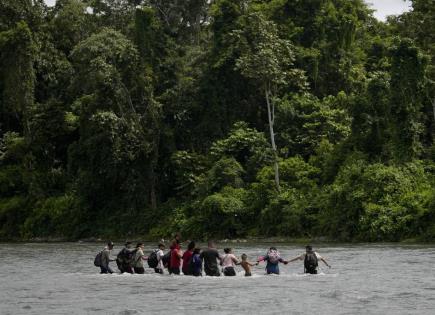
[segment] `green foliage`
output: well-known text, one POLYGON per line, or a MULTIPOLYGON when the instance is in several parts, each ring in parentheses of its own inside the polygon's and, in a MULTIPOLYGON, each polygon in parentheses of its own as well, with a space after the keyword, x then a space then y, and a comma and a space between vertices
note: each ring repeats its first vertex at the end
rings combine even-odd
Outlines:
POLYGON ((434 51, 433 37, 434 1, 412 0, 413 10, 384 22, 376 21, 364 0, 215 0, 58 0, 53 8, 46 6, 42 0, 1 0, 0 5, 0 202, 0 239, 111 237, 166 237, 179 230, 189 239, 280 236, 309 238, 323 236, 336 240, 391 241, 410 239, 433 241, 435 237, 434 144, 435 134, 434 51))
POLYGON ((255 176, 258 170, 271 163, 273 155, 269 145, 263 133, 248 127, 248 125, 244 122, 239 122, 234 125, 227 138, 215 142, 210 149, 210 154, 213 159, 216 160, 226 156, 230 156, 237 160, 247 172, 247 179, 252 180, 255 176))
POLYGON ((252 197, 251 201, 253 208, 260 212, 261 224, 261 232, 271 236, 282 235, 290 236, 303 235, 308 235, 315 226, 315 215, 318 211, 316 204, 319 192, 318 185, 318 178, 320 174, 320 170, 307 163, 300 157, 295 157, 284 160, 279 163, 282 190, 278 193, 274 190, 273 171, 272 167, 265 167, 258 174, 257 183, 253 184, 251 188, 252 197))
POLYGON ((286 156, 299 154, 305 157, 312 156, 322 141, 326 140, 332 144, 336 144, 346 139, 350 133, 350 122, 351 120, 347 111, 340 106, 341 99, 346 97, 342 95, 335 97, 329 96, 321 100, 309 94, 302 94, 290 96, 281 100, 277 105, 276 127, 279 132, 277 135, 277 140, 279 147, 286 148, 281 150, 286 156))
POLYGON ((421 220, 431 212, 428 201, 433 193, 428 176, 420 163, 411 163, 401 167, 378 164, 368 164, 362 159, 347 160, 347 162, 340 171, 335 182, 330 186, 326 188, 322 212, 325 228, 335 237, 346 239, 367 239, 373 241, 395 241, 414 236, 419 233, 418 228, 421 224, 421 220))

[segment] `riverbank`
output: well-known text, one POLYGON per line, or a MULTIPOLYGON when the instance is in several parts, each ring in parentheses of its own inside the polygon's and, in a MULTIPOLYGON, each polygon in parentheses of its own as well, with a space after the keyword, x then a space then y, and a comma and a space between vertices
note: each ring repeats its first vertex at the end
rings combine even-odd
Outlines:
MULTIPOLYGON (((225 239, 215 239, 216 243, 223 244, 227 243, 232 244, 254 244, 258 243, 263 244, 273 244, 287 243, 296 244, 319 244, 323 243, 328 244, 341 244, 345 243, 356 244, 435 244, 435 241, 416 238, 402 240, 395 242, 373 242, 362 240, 345 241, 341 240, 336 240, 325 237, 301 238, 279 237, 246 237, 248 238, 225 239)), ((169 243, 172 238, 164 238, 158 239, 147 236, 135 236, 133 237, 122 238, 116 237, 92 237, 79 239, 75 239, 60 237, 45 237, 23 238, 0 238, 0 243, 10 242, 17 243, 104 243, 110 240, 117 244, 122 244, 126 241, 153 243, 162 242, 169 243)), ((206 239, 195 240, 201 243, 207 243, 206 239)))

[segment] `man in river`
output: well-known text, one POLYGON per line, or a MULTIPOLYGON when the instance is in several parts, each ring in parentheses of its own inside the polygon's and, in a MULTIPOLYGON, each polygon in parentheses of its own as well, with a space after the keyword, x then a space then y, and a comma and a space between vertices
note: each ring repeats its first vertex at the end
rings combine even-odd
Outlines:
POLYGON ((213 241, 209 241, 208 244, 208 248, 202 251, 200 255, 201 259, 203 259, 204 263, 204 270, 207 276, 220 276, 220 273, 218 265, 218 259, 221 263, 222 260, 215 246, 213 241))
POLYGON ((110 268, 109 264, 111 261, 115 261, 115 259, 111 259, 110 256, 112 250, 114 246, 113 242, 109 241, 107 245, 102 252, 101 257, 101 266, 100 264, 101 273, 104 274, 110 273, 111 275, 113 272, 114 271, 110 268))
POLYGON ((321 260, 324 264, 330 268, 332 268, 331 267, 324 258, 317 253, 317 252, 313 251, 312 246, 308 245, 306 247, 306 252, 297 257, 294 258, 289 260, 288 262, 292 262, 298 260, 304 260, 304 273, 315 274, 317 274, 318 262, 318 260, 321 260))
POLYGON ((135 249, 132 248, 132 242, 128 241, 127 241, 124 248, 119 252, 117 256, 116 261, 118 268, 122 274, 123 273, 126 272, 131 274, 134 273, 132 264, 133 262, 133 258, 135 254, 135 249))

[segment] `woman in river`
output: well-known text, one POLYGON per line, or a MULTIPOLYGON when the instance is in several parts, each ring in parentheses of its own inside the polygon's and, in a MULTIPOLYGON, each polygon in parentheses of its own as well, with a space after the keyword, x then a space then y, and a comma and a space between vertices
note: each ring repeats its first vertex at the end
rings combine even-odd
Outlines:
POLYGON ((225 248, 224 250, 225 254, 222 258, 222 262, 223 272, 225 276, 236 276, 235 265, 240 264, 240 263, 233 253, 232 255, 232 249, 230 248, 225 248))
POLYGON ((195 247, 195 243, 196 242, 192 241, 188 244, 188 247, 186 251, 184 253, 182 257, 183 263, 182 267, 182 271, 184 275, 192 275, 192 272, 190 267, 190 263, 195 247))
POLYGON ((280 272, 279 267, 279 263, 289 264, 288 263, 288 261, 283 260, 280 255, 276 247, 270 247, 270 248, 266 255, 259 258, 257 262, 266 261, 267 263, 265 270, 266 268, 266 273, 269 274, 279 274, 280 272))

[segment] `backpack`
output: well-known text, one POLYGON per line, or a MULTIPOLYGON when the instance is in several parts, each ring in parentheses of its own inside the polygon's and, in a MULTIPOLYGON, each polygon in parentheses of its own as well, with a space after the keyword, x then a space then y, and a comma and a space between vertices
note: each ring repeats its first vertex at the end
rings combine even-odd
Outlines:
POLYGON ((193 275, 195 270, 195 263, 194 256, 196 255, 192 255, 188 263, 188 267, 189 275, 193 275))
POLYGON ((171 251, 170 251, 166 253, 161 259, 163 263, 164 266, 168 268, 170 268, 170 261, 171 255, 171 251))
POLYGON ((157 254, 158 250, 155 250, 151 252, 151 253, 148 257, 147 263, 148 261, 148 266, 151 268, 156 268, 158 265, 158 259, 157 254))
POLYGON ((137 250, 138 249, 130 250, 124 247, 118 254, 116 259, 116 263, 118 267, 119 270, 123 272, 124 271, 132 264, 133 260, 134 257, 137 250))
POLYGON ((304 267, 306 271, 312 271, 316 269, 318 265, 318 260, 316 255, 314 251, 312 251, 306 253, 304 261, 304 267))
POLYGON ((279 252, 275 250, 270 250, 267 255, 268 259, 269 262, 273 264, 277 264, 279 262, 280 256, 279 252))
POLYGON ((100 251, 95 257, 94 261, 94 265, 97 267, 101 267, 102 261, 102 251, 100 251))

